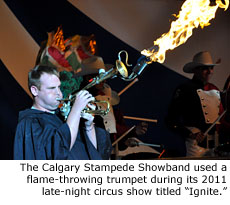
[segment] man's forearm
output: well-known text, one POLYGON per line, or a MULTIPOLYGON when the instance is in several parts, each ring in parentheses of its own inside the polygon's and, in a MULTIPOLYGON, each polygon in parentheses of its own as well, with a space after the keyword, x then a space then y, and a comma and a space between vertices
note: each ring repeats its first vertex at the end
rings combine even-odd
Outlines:
POLYGON ((86 126, 85 129, 87 135, 91 142, 97 150, 97 141, 95 127, 93 122, 90 126, 86 126))

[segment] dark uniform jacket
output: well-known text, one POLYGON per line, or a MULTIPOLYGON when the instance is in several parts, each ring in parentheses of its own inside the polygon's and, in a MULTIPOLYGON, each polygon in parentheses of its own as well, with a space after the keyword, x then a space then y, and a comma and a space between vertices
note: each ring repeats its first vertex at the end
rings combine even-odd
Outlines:
POLYGON ((14 159, 19 160, 24 160, 22 159, 31 160, 50 160, 54 159, 58 160, 69 159, 79 159, 83 160, 92 159, 109 159, 111 151, 111 142, 107 140, 109 139, 109 135, 104 129, 96 128, 97 141, 98 145, 98 149, 95 148, 90 141, 84 131, 79 131, 78 134, 77 139, 71 151, 69 150, 71 138, 69 126, 61 121, 59 117, 54 114, 33 109, 27 109, 19 113, 19 121, 16 132, 14 144, 14 159))
MULTIPOLYGON (((169 128, 174 131, 180 134, 184 139, 188 137, 191 132, 185 127, 195 127, 199 129, 203 132, 207 130, 210 125, 206 123, 202 109, 200 99, 197 93, 197 90, 200 89, 207 91, 212 89, 219 90, 216 86, 210 83, 204 85, 203 82, 193 78, 193 79, 181 85, 176 89, 172 99, 172 101, 169 107, 168 114, 166 118, 166 123, 169 128)), ((205 139, 201 145, 201 146, 205 146, 205 139)), ((210 131, 212 133, 214 129, 210 131)))

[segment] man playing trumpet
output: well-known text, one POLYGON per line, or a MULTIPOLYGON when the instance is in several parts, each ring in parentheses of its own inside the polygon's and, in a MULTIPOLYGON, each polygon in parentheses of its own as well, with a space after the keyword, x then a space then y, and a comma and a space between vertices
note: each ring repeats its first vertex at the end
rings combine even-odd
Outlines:
POLYGON ((55 113, 60 103, 59 99, 63 98, 60 89, 61 83, 59 79, 59 74, 55 68, 39 65, 29 72, 28 81, 29 89, 33 97, 33 106, 19 113, 19 120, 16 132, 14 146, 14 159, 23 160, 21 159, 32 160, 34 159, 39 160, 46 160, 56 159, 60 160, 65 159, 104 159, 111 154, 111 145, 104 140, 108 134, 105 130, 95 127, 93 122, 94 118, 91 114, 85 113, 81 113, 88 103, 95 100, 89 92, 85 90, 78 93, 66 121, 64 123, 59 119, 55 113), (80 123, 80 119, 84 118, 84 127, 80 123))

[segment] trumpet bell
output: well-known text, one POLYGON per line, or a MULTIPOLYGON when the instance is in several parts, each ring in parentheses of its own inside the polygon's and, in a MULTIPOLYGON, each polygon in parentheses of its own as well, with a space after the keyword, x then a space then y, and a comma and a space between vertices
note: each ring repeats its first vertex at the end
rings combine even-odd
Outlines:
POLYGON ((126 67, 123 63, 122 61, 118 60, 116 60, 116 67, 120 75, 125 78, 128 77, 128 72, 126 67))

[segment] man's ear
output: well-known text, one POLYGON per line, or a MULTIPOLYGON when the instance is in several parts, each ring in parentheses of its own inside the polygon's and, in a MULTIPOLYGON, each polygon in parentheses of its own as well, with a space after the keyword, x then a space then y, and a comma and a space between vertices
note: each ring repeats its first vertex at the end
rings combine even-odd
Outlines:
POLYGON ((37 87, 33 85, 33 86, 30 87, 31 92, 34 97, 36 97, 38 94, 38 88, 37 87))

